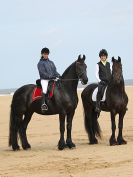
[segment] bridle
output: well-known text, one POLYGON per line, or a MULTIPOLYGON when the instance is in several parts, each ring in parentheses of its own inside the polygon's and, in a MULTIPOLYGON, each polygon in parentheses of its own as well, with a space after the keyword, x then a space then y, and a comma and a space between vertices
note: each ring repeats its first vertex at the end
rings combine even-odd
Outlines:
POLYGON ((80 78, 85 72, 86 71, 79 73, 81 74, 77 74, 78 76, 78 78, 72 79, 65 79, 59 78, 59 80, 64 81, 69 81, 78 80, 76 81, 80 80, 80 78))
MULTIPOLYGON (((77 81, 75 80, 79 81, 81 76, 85 73, 87 72, 85 71, 84 71, 80 73, 77 72, 77 67, 76 69, 76 73, 78 77, 79 78, 71 79, 65 79, 59 78, 59 80, 64 81, 72 81, 74 80, 77 81)), ((76 66, 77 64, 78 63, 80 62, 76 62, 76 66)))

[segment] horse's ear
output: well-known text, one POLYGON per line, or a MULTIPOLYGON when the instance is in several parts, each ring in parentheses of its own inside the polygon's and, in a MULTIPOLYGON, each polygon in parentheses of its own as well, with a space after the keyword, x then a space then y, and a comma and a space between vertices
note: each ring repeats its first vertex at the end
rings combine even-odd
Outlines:
POLYGON ((121 59, 118 55, 118 62, 121 62, 121 59))
POLYGON ((81 54, 80 56, 79 54, 77 62, 78 60, 79 62, 81 58, 81 54))
POLYGON ((115 60, 114 56, 113 58, 112 56, 112 62, 116 61, 115 60))
POLYGON ((83 59, 85 62, 86 57, 87 56, 83 55, 83 59))

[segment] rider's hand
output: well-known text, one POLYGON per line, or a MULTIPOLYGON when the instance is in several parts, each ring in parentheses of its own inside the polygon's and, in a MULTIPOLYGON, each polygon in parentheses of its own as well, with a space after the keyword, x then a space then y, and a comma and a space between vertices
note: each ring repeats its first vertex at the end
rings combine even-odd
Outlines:
POLYGON ((56 76, 56 77, 60 79, 62 77, 60 75, 56 76))
POLYGON ((58 81, 60 79, 57 77, 56 76, 55 81, 58 81))
POLYGON ((61 80, 61 76, 59 74, 56 78, 57 80, 61 80))

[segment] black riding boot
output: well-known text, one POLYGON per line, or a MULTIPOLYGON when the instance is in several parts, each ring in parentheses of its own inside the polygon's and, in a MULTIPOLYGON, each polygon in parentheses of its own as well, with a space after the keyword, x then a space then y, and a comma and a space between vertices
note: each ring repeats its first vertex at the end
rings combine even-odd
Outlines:
POLYGON ((46 101, 46 94, 43 93, 42 98, 42 103, 41 108, 42 112, 45 111, 49 110, 48 109, 48 107, 45 101, 46 101))
POLYGON ((95 111, 98 113, 102 112, 101 111, 100 104, 100 102, 103 96, 105 88, 106 88, 107 84, 106 82, 102 81, 98 84, 98 91, 97 96, 96 107, 95 111), (103 92, 103 93, 102 94, 102 92, 103 92))
POLYGON ((102 112, 101 111, 100 105, 101 97, 100 93, 97 93, 96 108, 95 111, 98 113, 102 112))
POLYGON ((95 111, 98 113, 100 113, 101 109, 100 107, 100 103, 102 95, 102 89, 104 86, 102 82, 101 81, 98 85, 98 90, 96 103, 96 107, 95 111))

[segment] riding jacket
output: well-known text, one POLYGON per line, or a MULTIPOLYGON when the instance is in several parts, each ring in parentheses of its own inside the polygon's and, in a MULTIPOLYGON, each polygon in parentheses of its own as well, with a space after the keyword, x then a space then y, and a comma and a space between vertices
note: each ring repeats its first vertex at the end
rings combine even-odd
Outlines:
POLYGON ((48 59, 39 59, 41 60, 37 63, 39 64, 37 65, 40 77, 40 79, 46 80, 55 79, 55 78, 60 76, 60 74, 58 73, 56 68, 54 62, 48 59))

